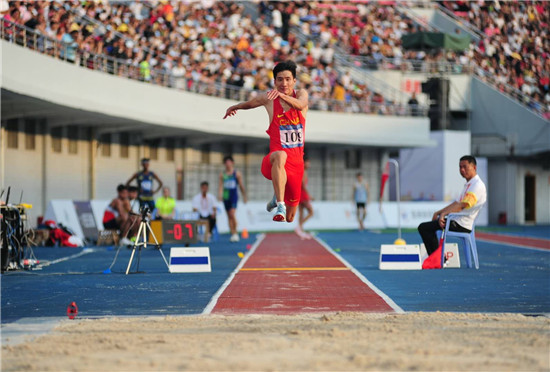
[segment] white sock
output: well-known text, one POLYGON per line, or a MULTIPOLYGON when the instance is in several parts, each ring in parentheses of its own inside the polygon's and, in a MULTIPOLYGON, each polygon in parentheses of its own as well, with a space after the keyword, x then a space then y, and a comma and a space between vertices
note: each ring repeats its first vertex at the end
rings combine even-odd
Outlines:
POLYGON ((285 206, 285 202, 277 202, 277 206, 281 206, 281 204, 284 208, 285 206))

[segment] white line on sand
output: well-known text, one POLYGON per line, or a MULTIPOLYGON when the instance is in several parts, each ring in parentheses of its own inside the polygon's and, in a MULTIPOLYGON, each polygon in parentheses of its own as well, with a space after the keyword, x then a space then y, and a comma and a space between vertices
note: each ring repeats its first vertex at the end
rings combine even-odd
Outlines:
POLYGON ((364 276, 340 255, 332 250, 332 248, 325 242, 321 239, 314 235, 314 239, 324 247, 328 252, 332 254, 338 259, 347 267, 363 282, 369 287, 385 301, 389 306, 393 308, 396 313, 405 313, 405 311, 396 304, 392 299, 379 289, 364 276))
POLYGON ((210 314, 213 309, 217 303, 218 299, 233 280, 235 276, 244 265, 248 259, 255 251, 259 245, 263 240, 265 238, 265 234, 259 234, 256 241, 250 250, 235 269, 224 283, 213 296, 208 304, 203 311, 202 314, 210 314))
POLYGON ((11 346, 23 343, 23 342, 30 341, 38 337, 48 333, 63 322, 68 320, 67 318, 55 317, 34 317, 30 318, 23 318, 11 323, 1 323, 1 341, 3 346, 9 345, 11 346))

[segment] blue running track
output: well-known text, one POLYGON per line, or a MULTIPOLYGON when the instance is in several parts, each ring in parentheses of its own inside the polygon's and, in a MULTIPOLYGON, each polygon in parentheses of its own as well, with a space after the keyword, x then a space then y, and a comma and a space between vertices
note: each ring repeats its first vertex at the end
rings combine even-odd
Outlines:
MULTIPOLYGON (((217 242, 210 243, 212 273, 170 274, 159 252, 151 248, 142 251, 140 267, 145 273, 124 275, 131 251, 123 247, 110 274, 103 273, 111 264, 117 250, 110 247, 94 247, 85 249, 65 248, 35 248, 35 253, 42 263, 66 258, 66 260, 46 266, 40 270, 8 272, 1 276, 1 322, 8 323, 28 317, 63 317, 70 302, 75 301, 79 308, 79 317, 200 314, 240 261, 238 252, 246 252, 246 244, 253 244, 254 236, 239 243, 229 243, 229 235, 222 235, 217 242)), ((480 270, 465 268, 464 260, 460 269, 417 271, 378 271, 379 248, 381 244, 390 244, 397 238, 396 233, 387 233, 344 231, 340 232, 322 232, 317 235, 402 308, 406 311, 499 312, 508 312, 532 314, 550 313, 550 251, 534 250, 478 241, 480 270)), ((550 228, 530 227, 484 229, 485 231, 550 239, 550 228)), ((403 233, 403 238, 409 243, 421 243, 418 233, 403 233)), ((169 258, 169 247, 164 245, 163 252, 169 258)))

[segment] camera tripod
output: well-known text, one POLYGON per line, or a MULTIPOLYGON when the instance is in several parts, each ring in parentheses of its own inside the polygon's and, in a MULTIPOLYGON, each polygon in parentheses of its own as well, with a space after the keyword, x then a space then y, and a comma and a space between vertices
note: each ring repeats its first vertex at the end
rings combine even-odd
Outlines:
POLYGON ((136 250, 138 248, 137 264, 135 273, 139 273, 139 266, 141 255, 141 251, 142 247, 147 249, 147 232, 150 233, 155 243, 155 248, 158 249, 167 267, 169 267, 169 265, 159 243, 154 234, 150 226, 149 221, 149 209, 146 207, 144 207, 140 210, 141 214, 141 220, 136 239, 133 245, 130 259, 125 274, 129 274, 132 263, 136 250))

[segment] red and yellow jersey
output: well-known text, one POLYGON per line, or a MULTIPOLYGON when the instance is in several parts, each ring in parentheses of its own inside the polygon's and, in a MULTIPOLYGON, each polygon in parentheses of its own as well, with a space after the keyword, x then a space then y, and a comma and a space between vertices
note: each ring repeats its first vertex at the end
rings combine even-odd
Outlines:
MULTIPOLYGON (((270 152, 285 150, 289 156, 294 157, 303 158, 304 148, 305 124, 305 119, 301 111, 291 107, 288 111, 284 112, 279 98, 273 101, 273 118, 266 133, 270 136, 270 152)), ((293 91, 293 97, 296 97, 296 93, 293 91)))

